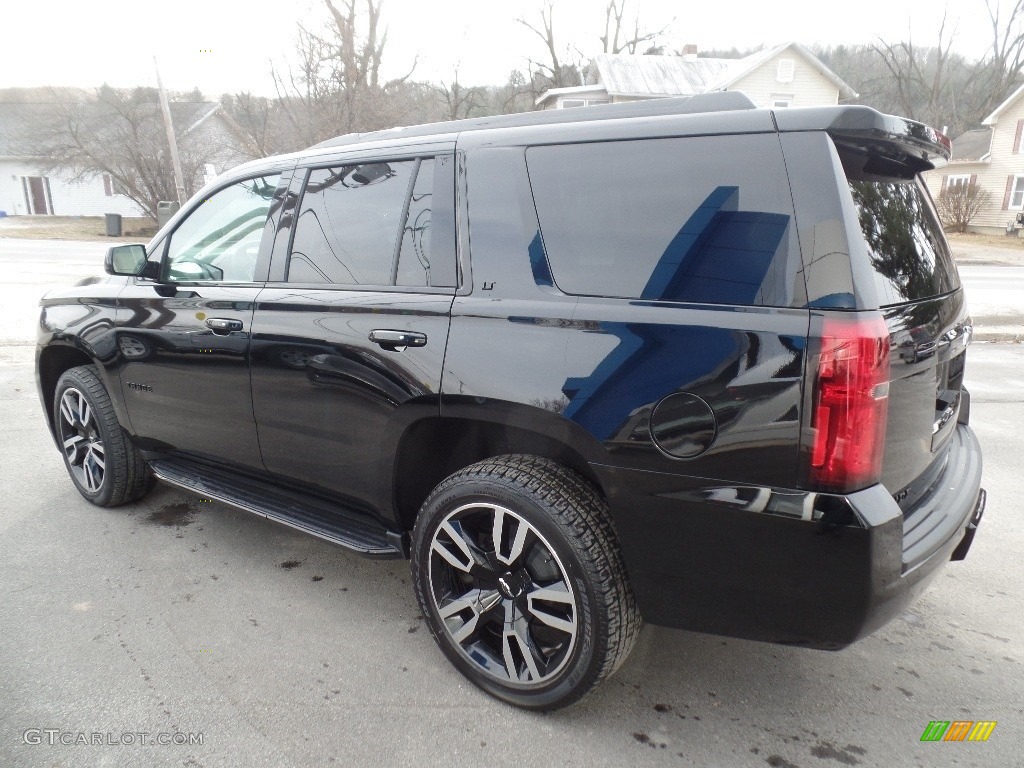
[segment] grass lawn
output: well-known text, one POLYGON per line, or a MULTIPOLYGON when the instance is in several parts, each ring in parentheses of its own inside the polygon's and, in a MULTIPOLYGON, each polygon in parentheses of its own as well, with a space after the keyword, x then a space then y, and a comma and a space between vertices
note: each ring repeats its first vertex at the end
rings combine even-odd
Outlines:
POLYGON ((157 230, 155 222, 147 217, 122 217, 122 238, 112 238, 105 235, 105 221, 103 216, 88 217, 84 216, 9 216, 0 218, 0 238, 15 238, 71 240, 110 241, 118 242, 131 241, 135 242, 148 240, 157 230))
POLYGON ((945 234, 948 241, 952 244, 961 243, 981 246, 988 245, 1006 248, 1024 249, 1024 238, 1015 236, 969 233, 956 233, 947 231, 945 234))

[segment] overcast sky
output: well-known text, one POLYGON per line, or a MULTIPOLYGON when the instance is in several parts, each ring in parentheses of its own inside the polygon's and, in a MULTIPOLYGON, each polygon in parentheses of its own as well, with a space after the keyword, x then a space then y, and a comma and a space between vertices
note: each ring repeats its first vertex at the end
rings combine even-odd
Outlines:
MULTIPOLYGON (((165 86, 177 90, 199 89, 209 97, 244 90, 273 96, 270 62, 283 66, 291 52, 298 20, 313 27, 325 23, 322 0, 168 0, 159 3, 134 0, 31 0, 3 3, 0 51, 0 87, 45 85, 96 86, 105 82, 113 86, 155 85, 152 58, 157 56, 165 86)), ((766 0, 730 0, 700 4, 677 0, 627 0, 647 27, 669 26, 667 41, 674 49, 692 41, 702 50, 796 41, 808 45, 906 39, 910 31, 920 44, 933 43, 944 6, 935 0, 854 0, 850 2, 770 2, 766 0)), ((527 56, 544 57, 542 42, 514 20, 518 15, 536 19, 542 0, 383 0, 388 37, 384 66, 388 77, 403 74, 417 57, 416 79, 450 81, 457 64, 464 84, 501 84, 513 69, 525 67, 527 56)), ((555 0, 556 37, 563 46, 575 45, 586 55, 596 54, 605 0, 555 0)), ((950 23, 958 25, 954 47, 973 58, 984 53, 990 34, 984 0, 952 0, 948 4, 950 23)))

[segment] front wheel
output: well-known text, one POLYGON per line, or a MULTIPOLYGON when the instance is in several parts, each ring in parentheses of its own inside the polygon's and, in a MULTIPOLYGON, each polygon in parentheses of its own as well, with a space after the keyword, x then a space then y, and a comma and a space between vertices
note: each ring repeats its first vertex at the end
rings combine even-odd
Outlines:
POLYGON ((83 497, 97 506, 111 507, 137 500, 153 486, 153 478, 141 456, 119 424, 108 394, 92 365, 72 368, 64 372, 57 383, 53 405, 55 434, 62 451, 68 473, 83 497))
POLYGON ((423 505, 414 531, 412 568, 418 601, 432 634, 447 658, 472 682, 494 696, 525 709, 553 709, 572 703, 617 669, 628 654, 638 634, 641 623, 604 500, 581 476, 554 462, 532 456, 502 456, 469 466, 442 482, 423 505))

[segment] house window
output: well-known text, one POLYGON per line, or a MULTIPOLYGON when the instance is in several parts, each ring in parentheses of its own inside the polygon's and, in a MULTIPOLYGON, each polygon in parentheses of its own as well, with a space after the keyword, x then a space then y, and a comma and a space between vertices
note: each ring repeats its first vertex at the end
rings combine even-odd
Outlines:
POLYGON ((947 177, 946 184, 946 189, 952 189, 958 186, 968 186, 971 182, 971 174, 965 174, 963 175, 951 175, 947 177))
POLYGON ((791 106, 794 99, 794 94, 772 94, 770 98, 769 105, 772 108, 787 108, 791 106))
POLYGON ((794 78, 795 62, 793 59, 780 59, 777 66, 777 81, 785 83, 788 82, 792 82, 794 78))
POLYGON ((1015 175, 1008 208, 1018 210, 1024 209, 1024 175, 1015 175))
POLYGON ((568 108, 588 106, 604 104, 608 104, 610 100, 601 98, 591 99, 574 98, 572 99, 561 99, 559 103, 559 108, 568 108))

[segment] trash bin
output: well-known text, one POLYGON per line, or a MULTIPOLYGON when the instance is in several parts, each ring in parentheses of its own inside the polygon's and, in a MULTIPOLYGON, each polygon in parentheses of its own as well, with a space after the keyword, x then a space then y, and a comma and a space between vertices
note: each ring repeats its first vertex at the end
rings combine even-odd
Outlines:
POLYGON ((158 229, 163 227, 180 208, 180 204, 176 201, 159 201, 157 207, 157 223, 158 229))
POLYGON ((122 216, 119 214, 106 213, 105 216, 105 222, 106 236, 115 237, 120 237, 122 234, 122 216))

